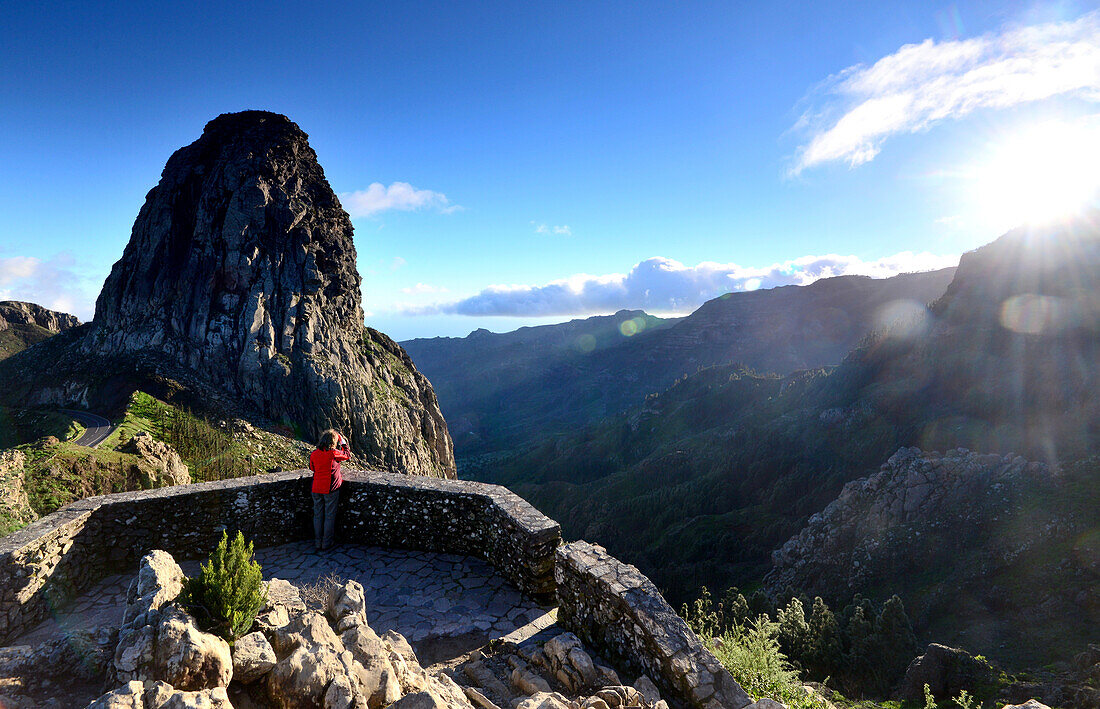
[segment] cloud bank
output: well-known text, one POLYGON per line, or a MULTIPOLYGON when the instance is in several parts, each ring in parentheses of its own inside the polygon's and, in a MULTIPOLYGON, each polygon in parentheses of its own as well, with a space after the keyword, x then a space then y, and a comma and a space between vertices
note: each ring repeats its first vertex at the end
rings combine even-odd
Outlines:
POLYGON ((89 279, 77 273, 74 268, 76 261, 70 254, 63 253, 46 260, 24 256, 0 257, 0 300, 18 300, 36 303, 48 308, 76 315, 83 321, 90 320, 94 312, 95 293, 91 292, 89 279))
POLYGON ((429 306, 409 306, 401 310, 406 315, 450 314, 473 316, 570 316, 612 312, 622 309, 644 309, 651 312, 690 312, 707 300, 728 292, 747 291, 784 285, 805 285, 821 278, 843 275, 862 275, 883 278, 906 272, 926 271, 957 265, 958 256, 940 256, 929 253, 903 252, 874 261, 865 261, 855 256, 828 255, 803 257, 761 268, 707 262, 690 267, 671 259, 656 257, 639 262, 626 274, 591 275, 580 274, 543 285, 493 285, 468 298, 429 306))
POLYGON ((405 182, 394 182, 388 187, 376 181, 366 189, 348 193, 340 193, 339 199, 352 218, 369 217, 385 211, 394 210, 401 211, 436 210, 446 214, 462 209, 460 206, 451 204, 445 194, 425 189, 418 189, 405 182))
POLYGON ((854 167, 874 159, 889 135, 922 131, 942 120, 962 117, 979 108, 1005 108, 1064 94, 1100 102, 1100 12, 1091 12, 1075 20, 1006 29, 998 33, 965 40, 937 42, 931 39, 904 47, 869 66, 855 65, 828 79, 818 92, 819 105, 804 113, 795 128, 809 131, 811 137, 798 151, 792 174, 823 163, 842 160, 854 167))

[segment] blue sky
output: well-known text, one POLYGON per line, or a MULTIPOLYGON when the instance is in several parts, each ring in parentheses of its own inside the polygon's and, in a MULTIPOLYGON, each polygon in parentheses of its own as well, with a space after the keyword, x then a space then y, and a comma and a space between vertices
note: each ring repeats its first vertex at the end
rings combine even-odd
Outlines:
POLYGON ((681 313, 724 291, 802 282, 837 273, 881 275, 945 265, 1021 220, 1051 216, 1093 196, 1100 94, 1100 23, 1094 3, 937 2, 815 3, 221 3, 3 4, 0 13, 6 36, 0 55, 0 155, 0 297, 31 300, 91 318, 98 289, 128 239, 132 222, 171 152, 197 138, 205 122, 222 112, 256 108, 286 113, 307 132, 333 187, 353 217, 368 323, 397 338, 464 334, 480 326, 499 331, 627 307, 681 313))

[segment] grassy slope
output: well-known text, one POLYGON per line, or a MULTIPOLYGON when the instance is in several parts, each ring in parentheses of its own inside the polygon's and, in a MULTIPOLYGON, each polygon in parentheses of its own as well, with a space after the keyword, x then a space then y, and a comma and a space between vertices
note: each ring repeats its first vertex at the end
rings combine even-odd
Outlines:
POLYGON ((11 324, 7 329, 0 331, 0 360, 7 358, 54 335, 54 332, 36 325, 11 324))
MULTIPOLYGON (((133 468, 139 460, 137 456, 115 450, 139 431, 145 431, 174 448, 188 466, 193 481, 215 480, 276 470, 305 467, 309 447, 278 434, 237 424, 222 426, 139 391, 132 394, 114 433, 95 449, 69 443, 81 434, 83 429, 65 415, 49 411, 0 408, 0 448, 19 448, 27 457, 24 480, 31 506, 40 515, 49 514, 64 505, 85 497, 141 488, 141 483, 133 468), (61 440, 56 444, 45 444, 44 436, 54 436, 61 440)), ((0 518, 0 529, 11 531, 19 526, 0 518)))

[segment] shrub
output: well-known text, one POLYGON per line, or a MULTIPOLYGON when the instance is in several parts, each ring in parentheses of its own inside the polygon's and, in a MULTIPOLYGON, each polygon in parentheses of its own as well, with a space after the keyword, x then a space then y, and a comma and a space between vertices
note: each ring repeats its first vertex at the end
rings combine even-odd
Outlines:
POLYGON ((243 534, 239 531, 231 543, 223 530, 222 539, 197 577, 185 579, 181 601, 196 618, 202 628, 232 642, 249 631, 257 614, 266 601, 266 592, 262 582, 261 566, 254 560, 253 544, 244 540, 243 534))
POLYGON ((736 625, 719 638, 710 639, 708 643, 717 658, 730 672, 742 687, 752 696, 773 698, 794 709, 824 709, 824 703, 807 693, 802 687, 797 672, 790 664, 781 650, 778 638, 779 624, 770 620, 767 615, 762 615, 745 625, 736 625))

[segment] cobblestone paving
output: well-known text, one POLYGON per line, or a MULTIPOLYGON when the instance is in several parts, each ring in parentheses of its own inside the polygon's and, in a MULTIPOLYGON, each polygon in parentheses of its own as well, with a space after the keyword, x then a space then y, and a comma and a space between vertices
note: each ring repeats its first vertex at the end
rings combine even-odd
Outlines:
MULTIPOLYGON (((541 630, 553 622, 553 613, 523 595, 485 562, 476 558, 446 554, 342 545, 327 553, 314 553, 311 541, 257 549, 256 558, 263 568, 264 579, 283 578, 300 587, 331 574, 340 579, 355 579, 364 585, 368 623, 379 633, 394 629, 415 644, 438 638, 483 636, 485 642, 498 637, 523 635, 541 630)), ((134 574, 110 576, 12 644, 37 644, 69 629, 120 624, 128 585, 134 574)), ((199 561, 185 561, 180 564, 189 576, 198 573, 199 561)))

